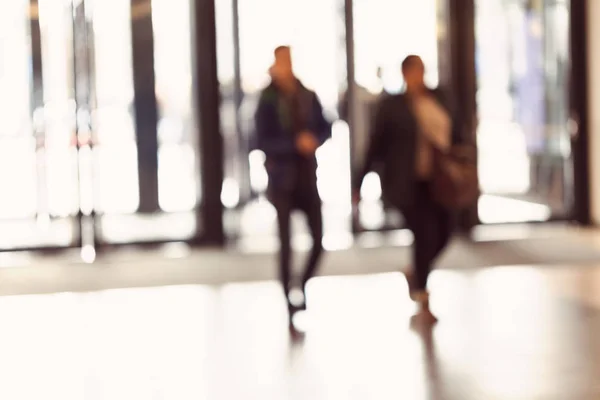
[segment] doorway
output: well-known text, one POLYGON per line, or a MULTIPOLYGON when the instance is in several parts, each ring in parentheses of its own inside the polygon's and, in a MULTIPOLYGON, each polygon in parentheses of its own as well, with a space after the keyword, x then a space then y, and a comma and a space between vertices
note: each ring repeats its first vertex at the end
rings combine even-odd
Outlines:
MULTIPOLYGON (((323 200, 324 230, 324 247, 331 249, 350 246, 353 240, 351 196, 351 175, 360 160, 358 154, 365 151, 363 144, 368 133, 369 116, 360 112, 386 93, 398 93, 402 86, 400 67, 403 57, 411 53, 421 54, 428 67, 428 81, 431 86, 437 86, 437 1, 420 1, 418 7, 411 1, 318 0, 299 3, 279 0, 216 0, 218 65, 222 96, 221 118, 225 143, 225 160, 226 170, 222 196, 223 203, 226 207, 225 222, 228 237, 248 250, 277 248, 275 212, 263 195, 268 181, 263 167, 264 155, 251 149, 254 112, 260 92, 269 82, 268 69, 273 60, 273 50, 280 45, 291 45, 293 53, 296 73, 304 84, 315 91, 323 103, 326 115, 333 123, 333 138, 318 151, 319 168, 318 177, 320 195, 323 200), (348 89, 350 80, 357 94, 348 108, 348 89), (351 134, 349 114, 358 117, 351 134), (349 77, 349 62, 356 73, 349 77), (352 35, 347 35, 347 28, 353 26, 352 35), (348 57, 348 42, 353 53, 348 57)), ((376 174, 369 174, 364 185, 365 199, 361 208, 361 225, 369 230, 403 227, 402 218, 392 211, 384 210, 379 180, 376 174)), ((294 220, 296 247, 302 248, 311 244, 301 216, 294 220)))
MULTIPOLYGON (((263 164, 265 155, 252 148, 253 124, 254 113, 260 92, 269 82, 268 70, 273 60, 273 50, 280 45, 291 45, 296 74, 305 85, 316 92, 323 105, 325 115, 333 124, 332 138, 320 148, 317 154, 318 164, 318 185, 323 204, 325 240, 324 245, 330 249, 346 245, 352 240, 350 222, 351 209, 350 205, 349 126, 338 118, 338 104, 340 96, 346 86, 345 22, 343 0, 313 0, 300 2, 276 0, 217 0, 217 39, 219 75, 222 95, 221 117, 225 149, 225 178, 223 186, 222 201, 226 208, 225 215, 226 233, 230 239, 238 239, 245 247, 259 249, 276 247, 276 217, 274 209, 265 198, 267 179, 263 164), (320 29, 308 26, 307 21, 320 29)), ((302 247, 311 243, 300 215, 294 216, 292 224, 296 245, 302 247)))
POLYGON ((188 240, 198 235, 196 212, 200 199, 199 186, 198 149, 195 139, 195 113, 191 104, 191 21, 189 1, 170 2, 167 8, 165 1, 75 0, 16 0, 0 5, 0 44, 3 56, 0 62, 0 104, 4 110, 0 139, 0 182, 3 192, 0 202, 0 251, 25 249, 85 247, 91 255, 99 245, 188 240), (141 106, 156 113, 155 121, 139 119, 141 106), (144 71, 135 57, 140 54, 146 54, 151 62, 144 71), (172 29, 174 15, 188 22, 172 29), (181 43, 176 49, 170 49, 168 43, 174 41, 181 43), (148 206, 148 197, 156 199, 156 206, 148 206), (148 83, 146 88, 137 84, 141 80, 148 83), (152 76, 139 79, 150 70, 152 76))
POLYGON ((478 139, 480 180, 483 193, 479 203, 479 217, 482 223, 540 222, 571 217, 573 209, 574 178, 571 139, 568 126, 570 57, 569 42, 569 2, 565 0, 477 0, 476 4, 476 65, 478 85, 477 100, 479 119, 478 139))

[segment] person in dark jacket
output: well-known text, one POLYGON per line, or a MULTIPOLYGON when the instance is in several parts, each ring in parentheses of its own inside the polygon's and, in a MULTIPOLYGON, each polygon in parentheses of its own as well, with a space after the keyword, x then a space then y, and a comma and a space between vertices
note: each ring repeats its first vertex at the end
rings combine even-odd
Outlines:
POLYGON ((419 304, 419 315, 435 320, 429 308, 429 296, 427 290, 428 278, 434 261, 447 245, 451 236, 452 214, 435 202, 429 188, 432 177, 434 150, 447 151, 452 144, 460 140, 459 124, 452 116, 449 106, 440 90, 431 90, 425 85, 424 78, 425 67, 420 57, 413 55, 406 58, 401 66, 406 86, 405 93, 388 97, 382 101, 375 119, 371 140, 364 165, 354 184, 355 201, 359 200, 359 192, 365 175, 380 164, 382 172, 382 190, 389 201, 402 212, 408 227, 413 233, 414 238, 412 267, 405 273, 408 281, 411 298, 419 304))
POLYGON ((290 217, 293 210, 300 210, 305 213, 313 241, 313 245, 300 283, 306 299, 306 284, 314 275, 323 252, 322 239, 323 235, 321 201, 317 187, 317 163, 315 155, 316 151, 331 135, 331 124, 324 118, 322 106, 316 94, 307 88, 295 77, 292 66, 291 49, 285 45, 274 50, 275 61, 270 70, 272 82, 261 94, 255 117, 256 146, 266 154, 266 168, 269 178, 268 197, 276 209, 280 242, 279 266, 280 278, 288 303, 290 313, 305 308, 306 304, 294 305, 290 302, 291 278, 291 254, 290 217))

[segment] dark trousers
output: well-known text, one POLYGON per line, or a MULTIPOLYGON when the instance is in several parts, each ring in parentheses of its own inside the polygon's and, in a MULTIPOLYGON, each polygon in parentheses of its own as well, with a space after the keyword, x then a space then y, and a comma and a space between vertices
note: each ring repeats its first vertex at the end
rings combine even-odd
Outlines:
POLYGON ((430 194, 428 182, 417 182, 415 185, 414 201, 412 205, 403 208, 402 212, 408 227, 412 232, 414 237, 413 250, 413 264, 415 276, 415 289, 424 291, 427 287, 427 281, 435 260, 446 247, 452 234, 453 226, 453 219, 451 213, 443 208, 435 202, 430 194))
POLYGON ((303 290, 308 280, 315 275, 323 250, 322 242, 323 234, 323 228, 321 202, 317 188, 315 167, 309 163, 300 162, 296 168, 293 189, 270 188, 270 199, 277 212, 278 230, 280 242, 279 263, 279 277, 286 294, 289 293, 291 281, 291 260, 292 256, 291 241, 291 215, 294 210, 301 210, 306 216, 313 243, 302 277, 302 284, 303 290))

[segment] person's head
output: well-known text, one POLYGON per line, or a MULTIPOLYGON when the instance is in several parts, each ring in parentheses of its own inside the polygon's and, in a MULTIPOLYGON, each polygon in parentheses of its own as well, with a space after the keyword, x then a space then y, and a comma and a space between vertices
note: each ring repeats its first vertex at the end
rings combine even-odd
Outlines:
POLYGON ((270 70, 272 78, 276 81, 287 81, 293 79, 294 77, 292 62, 291 49, 289 46, 278 46, 274 51, 274 63, 270 70))
POLYGON ((402 72, 406 86, 407 91, 418 90, 425 86, 424 78, 425 74, 425 68, 424 64, 422 60, 419 56, 415 55, 408 55, 402 63, 402 72))

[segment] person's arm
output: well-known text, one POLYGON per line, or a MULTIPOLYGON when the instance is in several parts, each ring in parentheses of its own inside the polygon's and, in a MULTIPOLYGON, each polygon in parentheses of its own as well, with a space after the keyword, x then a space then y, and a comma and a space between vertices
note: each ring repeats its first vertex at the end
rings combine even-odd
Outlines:
POLYGON ((353 183, 353 191, 359 191, 362 185, 363 180, 368 173, 372 171, 375 162, 381 159, 383 151, 385 147, 386 128, 388 119, 388 103, 384 98, 376 108, 375 115, 372 126, 369 145, 363 166, 358 172, 353 183))
POLYGON ((255 125, 256 139, 255 144, 257 149, 262 151, 268 156, 283 156, 294 153, 295 149, 293 141, 291 138, 281 134, 281 128, 278 124, 278 116, 276 108, 268 97, 268 94, 262 93, 255 115, 255 125))
POLYGON ((327 140, 331 138, 332 130, 332 125, 325 117, 323 113, 323 107, 318 97, 315 93, 313 102, 314 106, 314 111, 316 119, 316 130, 315 134, 319 144, 320 145, 324 144, 327 140))

